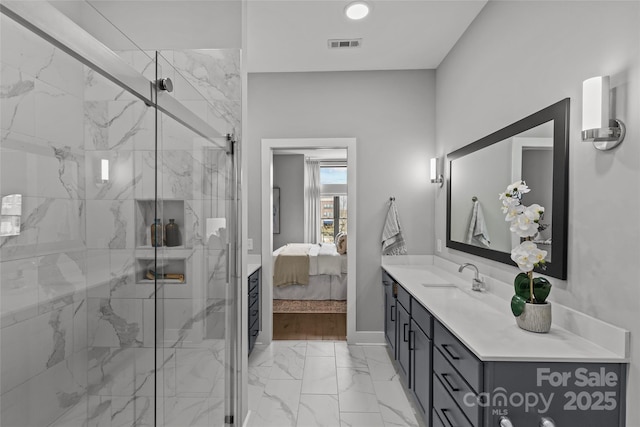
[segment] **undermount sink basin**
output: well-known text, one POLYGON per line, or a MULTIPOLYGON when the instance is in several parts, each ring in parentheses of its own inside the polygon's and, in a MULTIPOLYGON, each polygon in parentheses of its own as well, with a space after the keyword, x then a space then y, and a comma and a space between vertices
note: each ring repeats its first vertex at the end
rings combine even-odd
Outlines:
POLYGON ((422 283, 421 285, 425 287, 432 288, 443 288, 455 287, 455 285, 448 283, 422 283))

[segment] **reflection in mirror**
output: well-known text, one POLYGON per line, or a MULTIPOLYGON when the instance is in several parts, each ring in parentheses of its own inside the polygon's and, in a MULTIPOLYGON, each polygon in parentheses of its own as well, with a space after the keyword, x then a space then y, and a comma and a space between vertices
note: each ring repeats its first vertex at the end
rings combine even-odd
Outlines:
POLYGON ((510 264, 510 250, 521 242, 519 238, 511 233, 497 196, 510 184, 522 179, 532 190, 523 196, 522 203, 527 206, 536 203, 545 207, 541 230, 533 239, 546 253, 547 270, 543 274, 561 278, 566 278, 566 201, 568 130, 568 116, 569 100, 566 99, 448 155, 450 162, 448 186, 447 246, 456 249, 510 264))
POLYGON ((0 236, 14 236, 20 234, 20 229, 22 209, 22 194, 13 194, 2 197, 2 202, 0 210, 0 236))

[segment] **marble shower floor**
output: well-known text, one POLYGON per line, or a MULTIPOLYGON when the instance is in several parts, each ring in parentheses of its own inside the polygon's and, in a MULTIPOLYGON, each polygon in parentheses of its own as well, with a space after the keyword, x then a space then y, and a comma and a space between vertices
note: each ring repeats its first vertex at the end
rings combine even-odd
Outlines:
POLYGON ((322 426, 333 427, 374 427, 407 426, 423 427, 401 383, 384 346, 352 346, 343 341, 274 341, 268 346, 257 344, 249 359, 249 413, 248 426, 259 427, 275 426, 308 427, 322 426))

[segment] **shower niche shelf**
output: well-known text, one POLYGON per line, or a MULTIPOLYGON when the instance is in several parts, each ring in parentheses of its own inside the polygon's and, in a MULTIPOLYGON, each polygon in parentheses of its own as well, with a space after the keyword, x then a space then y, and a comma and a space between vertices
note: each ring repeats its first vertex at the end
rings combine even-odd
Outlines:
MULTIPOLYGON (((135 202, 135 238, 136 248, 144 249, 147 248, 154 248, 151 244, 151 226, 154 222, 155 216, 155 201, 152 199, 137 199, 135 202)), ((184 235, 185 225, 185 204, 183 200, 162 200, 158 202, 158 217, 161 221, 163 227, 170 221, 168 220, 173 218, 179 229, 179 246, 157 246, 165 250, 185 249, 190 246, 185 245, 184 235)))
MULTIPOLYGON (((187 263, 185 258, 171 258, 167 259, 159 259, 157 271, 155 272, 158 276, 158 282, 164 284, 174 284, 183 285, 187 284, 187 263)), ((137 258, 136 281, 137 284, 155 284, 154 273, 154 260, 151 256, 150 258, 137 258)))

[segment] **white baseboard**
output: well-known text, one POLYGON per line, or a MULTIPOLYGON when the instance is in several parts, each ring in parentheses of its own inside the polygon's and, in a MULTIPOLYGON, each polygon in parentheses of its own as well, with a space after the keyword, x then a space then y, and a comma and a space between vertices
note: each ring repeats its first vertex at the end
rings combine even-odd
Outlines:
POLYGON ((353 337, 350 334, 347 338, 349 344, 354 344, 359 345, 363 344, 372 345, 385 345, 386 343, 385 337, 383 331, 356 331, 353 337))

